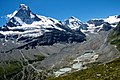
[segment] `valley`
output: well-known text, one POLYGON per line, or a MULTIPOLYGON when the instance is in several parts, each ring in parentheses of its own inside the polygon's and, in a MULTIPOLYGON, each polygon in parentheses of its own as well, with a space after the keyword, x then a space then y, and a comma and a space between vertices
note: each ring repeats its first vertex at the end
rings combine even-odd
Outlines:
POLYGON ((84 23, 82 22, 77 18, 73 16, 67 19, 63 22, 57 20, 49 17, 39 15, 32 12, 29 7, 24 4, 21 4, 18 10, 14 11, 13 13, 8 15, 9 19, 7 23, 4 25, 0 27, 0 80, 65 80, 75 80, 84 79, 82 80, 88 79, 92 80, 101 79, 105 79, 112 80, 111 75, 115 73, 112 78, 114 78, 118 75, 117 79, 120 75, 116 73, 119 71, 118 65, 119 67, 119 60, 120 54, 119 50, 120 44, 119 45, 120 25, 120 19, 119 15, 111 16, 107 18, 103 19, 92 19, 84 23), (113 70, 113 73, 109 74, 110 76, 106 75, 111 71, 108 70, 113 70))

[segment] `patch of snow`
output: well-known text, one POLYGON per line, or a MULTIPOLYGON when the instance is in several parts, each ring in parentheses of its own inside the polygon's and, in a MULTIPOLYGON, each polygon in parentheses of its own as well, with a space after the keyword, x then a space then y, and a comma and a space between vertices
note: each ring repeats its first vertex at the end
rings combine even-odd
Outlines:
POLYGON ((94 53, 95 52, 92 53, 88 52, 90 53, 86 53, 78 57, 74 60, 76 63, 76 60, 79 64, 79 62, 86 61, 86 60, 89 61, 94 60, 98 58, 98 54, 94 53))
POLYGON ((90 19, 93 20, 103 20, 103 18, 92 18, 94 19, 90 19))
POLYGON ((97 54, 93 56, 91 60, 93 61, 91 62, 95 62, 95 60, 100 56, 97 54))
POLYGON ((102 29, 103 25, 102 23, 100 26, 96 26, 93 24, 85 23, 90 27, 86 27, 89 29, 87 30, 82 30, 85 34, 85 32, 89 32, 95 34, 98 32, 99 32, 100 29, 102 29), (97 29, 97 30, 96 31, 96 29, 97 29))
POLYGON ((40 29, 40 26, 28 25, 24 25, 22 26, 11 27, 7 27, 11 30, 18 29, 28 30, 39 29, 40 29))
POLYGON ((0 33, 6 36, 7 35, 12 35, 17 34, 21 34, 21 32, 17 31, 0 31, 0 33))
POLYGON ((104 21, 110 23, 111 24, 120 22, 120 18, 118 18, 115 16, 109 16, 108 18, 104 19, 104 21))
POLYGON ((96 27, 95 26, 94 24, 85 23, 90 27, 86 27, 89 29, 85 31, 89 32, 94 33, 96 33, 94 31, 96 27))
POLYGON ((76 63, 74 64, 73 64, 72 68, 75 69, 81 69, 82 67, 82 63, 76 63))
POLYGON ((13 40, 12 43, 15 43, 13 40))
POLYGON ((66 66, 66 68, 62 68, 55 72, 54 73, 57 78, 59 76, 66 73, 67 72, 71 72, 69 71, 76 70, 77 71, 83 69, 87 69, 87 66, 85 66, 83 67, 84 64, 95 62, 99 55, 97 54, 93 51, 91 52, 84 52, 86 53, 82 55, 77 57, 77 58, 72 61, 76 62, 73 64, 72 64, 71 68, 67 68, 66 66))
POLYGON ((65 24, 70 28, 74 30, 79 29, 80 25, 81 23, 82 25, 81 21, 73 16, 71 17, 70 18, 65 20, 65 24))
POLYGON ((59 21, 53 18, 49 17, 48 18, 54 21, 54 24, 59 23, 61 23, 59 21))
POLYGON ((99 26, 96 27, 99 28, 97 31, 98 32, 103 28, 103 24, 99 26))
POLYGON ((65 73, 66 72, 57 71, 55 72, 54 73, 56 77, 57 77, 65 73))
POLYGON ((8 14, 7 17, 10 18, 14 17, 15 15, 18 11, 17 10, 15 11, 11 14, 8 14))
POLYGON ((71 68, 63 68, 58 71, 54 72, 55 76, 57 77, 63 74, 72 70, 71 68))
POLYGON ((2 43, 3 47, 5 44, 6 43, 2 43))
POLYGON ((31 13, 30 12, 30 17, 33 18, 35 18, 35 16, 31 13))
POLYGON ((20 4, 20 8, 22 8, 24 10, 28 10, 28 7, 24 4, 20 4))
POLYGON ((114 47, 116 48, 118 46, 115 45, 114 47))
POLYGON ((79 19, 73 16, 69 19, 71 21, 69 22, 76 21, 81 22, 79 19))
MULTIPOLYGON (((0 33, 6 36, 7 35, 18 35, 31 37, 36 37, 44 34, 42 33, 41 29, 34 29, 32 30, 28 30, 23 32, 15 31, 0 31, 0 33)), ((46 29, 45 32, 47 32, 46 29)))
POLYGON ((37 37, 43 35, 42 33, 30 33, 32 34, 28 33, 21 36, 26 37, 37 37))
POLYGON ((71 71, 71 68, 64 68, 60 69, 60 71, 66 72, 71 71))
POLYGON ((26 23, 22 21, 19 17, 14 17, 14 19, 20 23, 20 24, 25 25, 26 23))
POLYGON ((115 25, 111 25, 114 29, 117 25, 117 24, 115 25))

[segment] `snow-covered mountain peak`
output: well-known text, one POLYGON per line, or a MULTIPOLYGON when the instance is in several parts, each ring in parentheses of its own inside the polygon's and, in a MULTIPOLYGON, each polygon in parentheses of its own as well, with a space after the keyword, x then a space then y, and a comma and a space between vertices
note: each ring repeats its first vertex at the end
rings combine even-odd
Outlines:
POLYGON ((118 23, 119 21, 120 23, 120 15, 116 15, 114 16, 110 16, 107 18, 92 19, 88 21, 85 23, 83 23, 78 19, 73 16, 69 18, 66 20, 65 21, 65 25, 66 25, 70 28, 74 30, 79 30, 86 34, 91 33, 96 33, 100 31, 107 31, 113 28, 114 26, 115 28, 118 23))
POLYGON ((27 10, 29 9, 28 6, 27 6, 24 4, 20 4, 20 9, 27 10))
POLYGON ((7 15, 9 18, 9 20, 6 26, 10 27, 21 26, 32 25, 37 26, 35 25, 39 26, 37 25, 42 26, 44 25, 45 26, 56 24, 59 23, 57 24, 62 24, 57 20, 52 18, 39 15, 36 14, 32 12, 29 8, 29 6, 28 8, 25 4, 21 4, 19 9, 15 11, 11 14, 7 15))
MULTIPOLYGON (((13 13, 7 15, 7 16, 10 20, 13 16, 14 18, 18 12, 19 13, 20 10, 24 10, 25 11, 29 10, 29 12, 31 12, 29 8, 27 8, 29 7, 24 4, 20 4, 19 9, 14 11, 13 13)), ((22 15, 21 14, 21 16, 22 16, 22 15)))
POLYGON ((20 5, 19 9, 15 11, 11 14, 7 15, 9 18, 9 20, 6 26, 13 27, 18 26, 22 26, 28 24, 32 24, 34 22, 42 20, 34 13, 28 8, 30 7, 28 7, 24 4, 20 4, 20 5))
MULTIPOLYGON (((83 34, 80 30, 79 32, 71 30, 71 29, 66 26, 61 22, 55 19, 49 17, 38 15, 32 12, 25 4, 21 4, 19 9, 12 13, 13 14, 8 15, 9 19, 10 18, 8 22, 1 28, 0 29, 0 36, 2 36, 2 38, 15 39, 17 41, 29 41, 34 39, 38 42, 33 43, 35 44, 39 44, 38 43, 43 45, 48 44, 53 44, 59 42, 70 42, 70 43, 74 41, 79 42, 81 42, 85 40, 85 34, 83 34)), ((77 27, 79 28, 79 24, 82 23, 77 18, 73 17, 72 17, 67 21, 71 24, 71 22, 73 26, 78 25, 77 27)))
POLYGON ((116 26, 117 22, 119 22, 120 20, 120 15, 116 16, 111 16, 105 19, 92 19, 85 23, 82 22, 77 18, 73 16, 72 16, 67 19, 62 23, 62 22, 57 20, 50 17, 43 16, 36 14, 31 11, 29 7, 28 8, 25 4, 21 4, 18 10, 14 11, 12 14, 6 15, 9 17, 9 21, 2 27, 0 29, 0 34, 6 36, 12 36, 17 35, 18 37, 16 38, 27 37, 37 37, 51 32, 53 35, 53 32, 58 32, 63 33, 63 31, 66 35, 66 33, 79 34, 85 36, 84 34, 95 33, 96 33, 103 30, 103 31, 107 31, 111 29, 112 27, 116 26))
POLYGON ((113 16, 109 16, 108 18, 104 19, 104 21, 109 23, 112 24, 118 23, 120 20, 120 15, 117 15, 113 16))
POLYGON ((22 36, 26 37, 24 36, 29 37, 35 37, 40 36, 47 32, 51 32, 52 30, 65 31, 66 31, 66 29, 63 25, 62 27, 62 23, 55 19, 49 17, 38 15, 32 12, 25 4, 21 4, 18 10, 15 11, 11 14, 6 16, 10 17, 9 18, 9 21, 3 26, 5 27, 0 28, 0 33, 6 36, 21 35, 18 37, 24 37, 22 36))
POLYGON ((70 22, 75 21, 81 22, 79 19, 73 16, 72 16, 69 18, 68 19, 70 22))
POLYGON ((82 23, 79 19, 73 16, 71 16, 71 17, 65 20, 64 23, 66 25, 70 28, 75 30, 78 29, 79 29, 79 28, 82 23))

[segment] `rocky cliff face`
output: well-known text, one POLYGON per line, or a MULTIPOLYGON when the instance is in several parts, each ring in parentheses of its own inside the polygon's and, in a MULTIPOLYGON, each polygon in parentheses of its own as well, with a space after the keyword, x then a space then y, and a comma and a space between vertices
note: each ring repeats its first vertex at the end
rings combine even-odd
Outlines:
POLYGON ((22 4, 21 4, 19 9, 12 14, 8 15, 9 19, 10 18, 8 22, 2 27, 0 29, 1 38, 3 38, 7 40, 9 39, 9 40, 11 39, 18 42, 21 41, 22 41, 29 45, 27 46, 44 45, 53 45, 54 43, 63 42, 67 43, 76 42, 81 42, 85 41, 85 34, 80 31, 75 31, 67 27, 66 27, 61 23, 59 21, 52 18, 47 17, 43 16, 39 16, 39 15, 33 13, 26 5, 22 4))
POLYGON ((55 75, 52 73, 63 67, 66 67, 66 64, 70 69, 72 64, 73 65, 74 65, 74 61, 73 60, 80 56, 84 56, 82 57, 89 60, 91 60, 85 63, 90 63, 92 59, 91 55, 94 55, 92 56, 98 55, 98 57, 93 61, 95 62, 97 61, 102 63, 110 60, 114 58, 119 55, 117 50, 112 46, 106 42, 108 35, 109 31, 114 28, 114 30, 118 30, 119 33, 119 28, 117 27, 116 26, 120 20, 119 16, 112 16, 105 19, 92 19, 85 23, 82 22, 78 19, 72 16, 64 21, 66 22, 62 22, 52 18, 39 15, 36 14, 31 11, 30 8, 23 4, 21 4, 18 10, 17 10, 13 13, 8 15, 9 19, 9 20, 4 26, 0 27, 0 79, 11 79, 15 80, 24 79, 35 80, 42 79, 44 80, 47 76, 51 75, 55 75), (90 55, 86 55, 86 54, 90 54, 90 55))

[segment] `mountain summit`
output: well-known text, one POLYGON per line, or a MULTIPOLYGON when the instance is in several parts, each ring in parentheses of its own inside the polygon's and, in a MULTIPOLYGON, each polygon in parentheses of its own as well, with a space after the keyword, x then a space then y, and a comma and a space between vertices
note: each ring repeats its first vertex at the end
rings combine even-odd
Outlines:
POLYGON ((2 27, 0 29, 0 34, 3 38, 8 39, 12 39, 17 41, 21 41, 25 42, 34 41, 35 38, 35 42, 32 43, 38 45, 42 45, 40 44, 45 45, 53 44, 59 42, 70 42, 70 43, 75 41, 76 42, 81 42, 85 40, 85 34, 84 34, 80 31, 75 31, 61 23, 61 22, 57 20, 52 18, 39 15, 36 14, 31 11, 25 4, 21 4, 18 10, 17 10, 11 14, 7 16, 10 18, 8 22, 2 27))
POLYGON ((7 26, 13 27, 14 26, 20 26, 26 24, 31 24, 35 21, 40 21, 41 19, 37 17, 39 16, 35 16, 37 15, 33 13, 29 8, 29 6, 28 8, 25 4, 21 4, 18 11, 16 11, 12 14, 8 15, 8 16, 10 19, 8 23, 7 22, 7 26))
POLYGON ((28 6, 27 6, 24 4, 20 4, 20 9, 24 10, 28 10, 29 9, 28 6))
MULTIPOLYGON (((108 36, 110 30, 114 29, 113 33, 115 33, 115 39, 110 40, 115 44, 119 42, 118 38, 120 27, 119 28, 120 23, 116 28, 116 26, 120 20, 120 16, 111 16, 107 18, 103 19, 92 19, 88 21, 85 23, 73 16, 67 19, 63 22, 60 21, 52 18, 36 14, 28 7, 24 4, 21 4, 18 9, 11 14, 7 15, 9 18, 8 22, 7 22, 1 27, 0 28, 0 66, 0 80, 44 80, 48 77, 54 76, 58 76, 64 74, 68 72, 74 72, 79 70, 88 68, 93 65, 94 66, 108 62, 112 60, 120 55, 118 51, 114 48, 117 47, 119 48, 119 45, 115 45, 115 47, 110 45, 107 40, 108 36)), ((99 77, 98 75, 97 78, 99 77)))
POLYGON ((79 29, 79 28, 82 23, 80 20, 73 16, 69 17, 71 18, 66 19, 64 24, 68 26, 70 28, 76 30, 74 29, 79 29))
POLYGON ((32 40, 32 38, 41 37, 41 39, 45 38, 44 41, 42 40, 38 41, 40 42, 42 41, 44 43, 46 39, 47 41, 45 42, 51 42, 52 44, 58 42, 77 42, 81 42, 85 40, 85 38, 86 34, 93 33, 97 33, 101 31, 107 31, 111 29, 117 25, 117 24, 120 20, 119 16, 115 16, 109 17, 105 19, 92 19, 85 23, 82 22, 77 18, 73 16, 72 16, 64 21, 62 24, 62 22, 52 18, 44 16, 39 15, 32 12, 29 7, 24 4, 20 4, 19 9, 15 11, 11 14, 7 15, 9 17, 9 21, 2 27, 0 27, 0 34, 2 38, 10 39, 14 39, 18 41, 25 40, 29 41, 28 39, 32 40), (48 40, 48 38, 52 39, 50 40, 48 40), (64 37, 64 38, 62 37, 63 35, 64 37))

